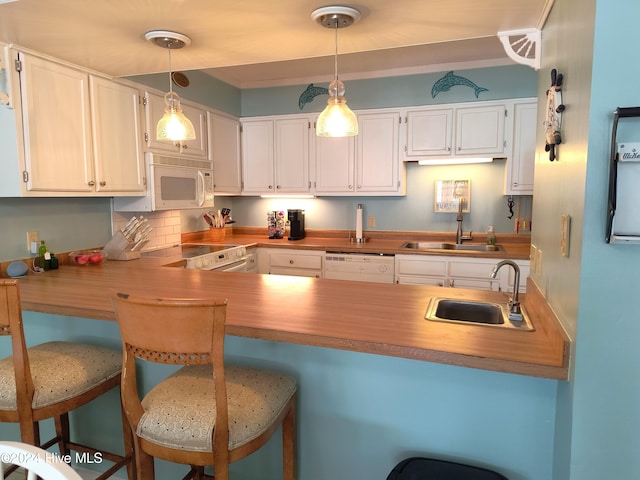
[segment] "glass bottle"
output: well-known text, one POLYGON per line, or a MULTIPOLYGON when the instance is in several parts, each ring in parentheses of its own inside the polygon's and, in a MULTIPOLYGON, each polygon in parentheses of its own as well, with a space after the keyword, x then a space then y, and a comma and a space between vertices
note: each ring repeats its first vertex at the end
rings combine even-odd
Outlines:
POLYGON ((488 245, 492 245, 492 246, 496 244, 496 239, 495 234, 494 227, 495 226, 491 225, 488 227, 486 244, 488 245))

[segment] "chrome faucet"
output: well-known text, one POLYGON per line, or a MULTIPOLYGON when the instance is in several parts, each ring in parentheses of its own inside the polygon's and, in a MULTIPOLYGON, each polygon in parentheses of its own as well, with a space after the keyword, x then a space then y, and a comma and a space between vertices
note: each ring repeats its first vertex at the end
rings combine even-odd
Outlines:
POLYGON ((458 211, 456 220, 457 221, 456 244, 461 245, 464 240, 472 240, 472 232, 470 231, 468 235, 464 235, 462 226, 463 218, 463 214, 464 196, 460 195, 462 196, 458 196, 458 211))
POLYGON ((509 319, 516 321, 523 321, 523 316, 518 298, 519 291, 520 271, 519 266, 513 260, 502 260, 495 265, 491 272, 491 278, 495 279, 500 268, 505 265, 511 265, 514 269, 514 277, 513 294, 509 303, 509 319))

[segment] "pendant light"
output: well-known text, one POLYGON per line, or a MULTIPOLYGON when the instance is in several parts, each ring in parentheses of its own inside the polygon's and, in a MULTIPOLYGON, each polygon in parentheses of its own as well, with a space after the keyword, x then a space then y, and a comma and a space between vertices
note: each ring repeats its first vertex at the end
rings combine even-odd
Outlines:
POLYGON ((316 135, 322 137, 339 137, 354 136, 358 134, 358 125, 356 116, 347 105, 344 95, 345 90, 344 85, 338 78, 338 68, 337 64, 338 54, 338 29, 350 26, 360 18, 360 12, 355 8, 343 6, 328 6, 315 9, 311 15, 313 20, 325 27, 335 29, 335 48, 334 67, 335 73, 334 80, 328 85, 329 97, 327 105, 318 118, 316 124, 316 135))
POLYGON ((164 95, 165 107, 165 112, 163 116, 159 121, 156 128, 156 138, 160 140, 179 141, 196 139, 195 131, 192 123, 183 113, 180 103, 180 97, 172 89, 171 52, 172 49, 179 49, 191 43, 191 39, 185 35, 169 31, 152 30, 145 34, 145 39, 153 43, 158 46, 168 49, 169 55, 169 91, 164 95))

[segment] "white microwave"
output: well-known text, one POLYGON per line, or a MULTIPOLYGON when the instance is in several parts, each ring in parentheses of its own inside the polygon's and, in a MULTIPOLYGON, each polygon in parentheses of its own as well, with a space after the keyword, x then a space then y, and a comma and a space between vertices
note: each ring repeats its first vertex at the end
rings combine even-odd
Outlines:
POLYGON ((200 208, 212 208, 214 204, 213 181, 213 172, 211 168, 203 168, 206 162, 163 156, 147 152, 146 156, 147 188, 147 195, 139 197, 114 197, 114 211, 153 211, 200 208))

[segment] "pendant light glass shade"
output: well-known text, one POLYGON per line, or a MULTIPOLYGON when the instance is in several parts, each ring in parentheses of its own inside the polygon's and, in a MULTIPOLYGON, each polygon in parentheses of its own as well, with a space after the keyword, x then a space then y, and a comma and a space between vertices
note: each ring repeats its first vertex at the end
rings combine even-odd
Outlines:
POLYGON ((338 79, 332 81, 329 87, 329 97, 327 105, 318 118, 316 124, 316 135, 322 137, 339 137, 354 136, 358 134, 358 125, 357 118, 353 111, 348 107, 344 94, 344 84, 338 79))
POLYGON ((180 33, 168 31, 154 30, 146 33, 145 38, 158 46, 168 49, 169 63, 169 92, 164 95, 165 109, 164 114, 157 124, 156 131, 156 138, 160 140, 177 141, 192 140, 196 139, 195 130, 192 123, 184 114, 181 107, 179 95, 173 91, 172 85, 171 50, 183 48, 185 45, 189 45, 191 41, 189 37, 180 33))
POLYGON ((341 137, 354 136, 358 134, 358 123, 356 115, 348 106, 344 96, 345 88, 343 83, 338 78, 338 29, 349 26, 360 18, 360 12, 352 7, 340 6, 320 7, 312 12, 312 18, 321 25, 328 28, 333 28, 335 32, 334 80, 330 83, 328 89, 329 97, 327 105, 318 118, 316 124, 316 135, 322 137, 341 137))
POLYGON ((196 139, 195 130, 192 123, 184 114, 181 107, 179 97, 175 92, 171 91, 165 95, 165 112, 163 116, 159 121, 156 128, 156 139, 161 140, 179 141, 186 140, 192 140, 196 139))

